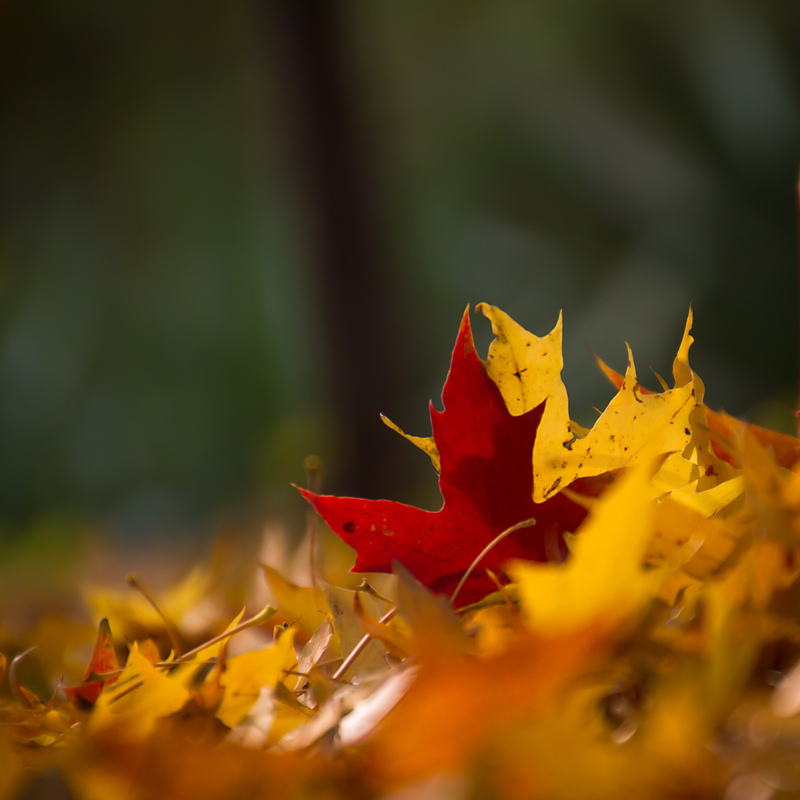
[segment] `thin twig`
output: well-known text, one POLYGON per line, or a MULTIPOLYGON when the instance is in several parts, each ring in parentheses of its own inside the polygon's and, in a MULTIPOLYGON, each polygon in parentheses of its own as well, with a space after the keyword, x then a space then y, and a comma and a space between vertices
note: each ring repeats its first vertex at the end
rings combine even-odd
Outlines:
MULTIPOLYGON (((366 634, 356 645, 332 677, 333 680, 340 680, 344 674, 368 644, 372 637, 370 634, 366 634)), ((384 624, 393 618, 397 611, 397 607, 393 607, 378 622, 384 624)))
POLYGON ((175 625, 167 617, 155 601, 149 590, 143 583, 137 573, 132 572, 128 574, 126 580, 129 586, 138 591, 159 616, 164 624, 166 632, 173 650, 176 656, 181 653, 183 646, 180 635, 175 625))

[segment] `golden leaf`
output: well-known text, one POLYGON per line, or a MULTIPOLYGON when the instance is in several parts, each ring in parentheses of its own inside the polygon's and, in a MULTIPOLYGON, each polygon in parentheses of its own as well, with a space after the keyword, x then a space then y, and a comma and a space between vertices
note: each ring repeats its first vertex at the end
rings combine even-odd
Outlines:
POLYGON ((610 628, 637 615, 652 596, 659 576, 652 571, 646 572, 643 567, 645 551, 653 531, 652 515, 655 492, 650 483, 651 465, 641 463, 623 475, 593 507, 589 517, 578 530, 570 557, 564 564, 514 561, 506 569, 517 584, 522 610, 528 625, 535 631, 548 634, 578 629, 601 620, 603 625, 610 628))
POLYGON ((219 681, 225 691, 216 715, 227 727, 234 727, 242 721, 256 702, 262 689, 274 687, 283 676, 285 670, 292 668, 297 661, 293 645, 294 631, 289 627, 269 648, 244 653, 228 659, 225 671, 219 681))

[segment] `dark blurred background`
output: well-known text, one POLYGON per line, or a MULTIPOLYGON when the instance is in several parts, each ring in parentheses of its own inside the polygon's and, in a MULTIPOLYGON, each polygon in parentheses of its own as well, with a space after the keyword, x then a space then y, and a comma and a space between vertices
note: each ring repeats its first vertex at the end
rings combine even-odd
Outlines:
MULTIPOLYGON (((303 456, 317 452, 326 462, 325 490, 435 503, 435 479, 426 458, 380 423, 382 411, 411 433, 429 433, 427 401, 439 397, 461 313, 467 303, 492 302, 537 334, 548 332, 564 308, 566 380, 573 416, 586 425, 611 396, 586 345, 623 369, 625 338, 632 344, 643 381, 656 385, 647 364, 668 375, 690 302, 696 312, 694 366, 706 382, 708 404, 764 422, 785 425, 795 404, 798 378, 797 173, 800 156, 800 4, 783 0, 459 2, 175 0, 105 3, 94 0, 4 0, 0 12, 0 529, 8 542, 98 522, 125 538, 197 531, 303 509, 286 480, 303 482, 303 456)), ((491 340, 488 323, 474 317, 479 350, 491 340)))

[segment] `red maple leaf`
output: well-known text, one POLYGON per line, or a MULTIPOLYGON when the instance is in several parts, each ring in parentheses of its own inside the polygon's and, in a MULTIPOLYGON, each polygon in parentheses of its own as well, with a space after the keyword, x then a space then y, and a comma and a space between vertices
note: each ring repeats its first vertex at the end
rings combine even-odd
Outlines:
MULTIPOLYGON (((563 559, 566 553, 562 532, 574 530, 587 514, 583 508, 559 493, 540 505, 533 502, 532 451, 544 404, 519 416, 510 415, 499 390, 487 374, 475 349, 467 310, 463 316, 442 396, 444 411, 430 408, 433 438, 440 452, 439 486, 444 502, 441 510, 433 512, 392 501, 326 496, 299 489, 336 534, 358 552, 353 572, 391 572, 393 560, 399 561, 420 581, 437 593, 451 594, 466 570, 489 543, 508 528, 533 517, 536 526, 524 528, 503 539, 485 555, 457 595, 457 606, 469 604, 497 588, 485 570, 502 575, 502 564, 511 559, 544 560, 563 559)), ((603 480, 574 481, 571 490, 597 495, 603 480)))

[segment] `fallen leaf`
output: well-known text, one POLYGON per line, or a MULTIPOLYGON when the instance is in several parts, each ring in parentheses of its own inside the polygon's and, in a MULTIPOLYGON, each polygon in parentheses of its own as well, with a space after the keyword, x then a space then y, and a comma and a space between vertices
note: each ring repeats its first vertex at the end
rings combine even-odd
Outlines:
POLYGON ((748 503, 769 534, 796 547, 800 546, 800 472, 787 470, 780 467, 776 456, 767 449, 753 431, 746 429, 742 437, 741 448, 743 456, 743 473, 748 503))
POLYGON ((779 465, 788 468, 800 460, 800 439, 781 432, 773 431, 738 419, 722 411, 713 411, 707 410, 709 427, 713 435, 713 446, 719 457, 736 466, 741 466, 741 457, 735 444, 740 441, 746 431, 756 438, 762 446, 772 451, 779 465))
POLYGON ((260 650, 247 652, 227 660, 225 671, 219 680, 224 689, 224 694, 216 715, 225 725, 232 728, 242 721, 256 702, 262 689, 271 688, 282 678, 285 670, 293 667, 297 661, 293 645, 294 629, 288 628, 270 647, 260 650))
POLYGON ((89 719, 89 728, 95 732, 111 727, 124 729, 126 735, 132 738, 142 738, 152 731, 159 719, 170 715, 181 709, 189 699, 189 693, 182 683, 152 664, 145 647, 141 648, 138 642, 134 642, 131 647, 126 665, 114 685, 107 685, 98 697, 92 714, 89 719))
POLYGON ((328 604, 323 591, 317 588, 298 586, 284 578, 278 571, 265 564, 261 564, 267 582, 286 621, 298 627, 310 637, 315 632, 326 618, 329 612, 328 604))
POLYGON ((410 644, 404 636, 391 626, 369 615, 364 608, 359 593, 356 591, 354 599, 354 611, 364 632, 371 636, 373 640, 380 641, 386 648, 388 653, 395 658, 400 659, 407 657, 411 651, 410 644))
POLYGON ((652 515, 655 493, 649 481, 652 465, 641 463, 617 480, 578 531, 569 560, 563 564, 537 564, 521 561, 510 564, 508 568, 517 585, 521 606, 528 625, 537 632, 548 634, 579 629, 591 623, 611 629, 637 616, 652 596, 659 577, 655 571, 646 572, 643 565, 646 548, 653 531, 652 515))
MULTIPOLYGON (((354 609, 355 591, 324 584, 324 590, 331 614, 331 619, 342 657, 346 658, 365 635, 354 609)), ((386 651, 381 643, 373 639, 368 642, 349 669, 362 673, 386 670, 386 651)), ((365 597, 364 602, 372 616, 381 617, 377 600, 371 597, 365 597)))
MULTIPOLYGON (((708 429, 711 435, 711 445, 716 456, 739 470, 742 462, 739 443, 747 430, 764 447, 770 449, 781 466, 789 468, 800 459, 800 438, 749 423, 734 417, 723 411, 716 411, 703 405, 708 429)), ((613 385, 620 388, 624 380, 623 376, 609 367, 602 360, 596 359, 601 370, 613 385)), ((688 345, 679 352, 674 368, 675 373, 685 377, 688 366, 688 345)), ((653 393, 642 386, 640 391, 645 395, 653 393)), ((702 403, 703 395, 698 392, 698 403, 702 403)))
POLYGON ((368 757, 365 768, 368 778, 382 788, 403 786, 440 773, 450 773, 469 765, 476 754, 505 726, 515 720, 533 715, 577 675, 590 670, 603 647, 592 628, 588 628, 564 637, 540 638, 529 633, 519 637, 500 654, 480 659, 455 658, 449 647, 439 652, 429 649, 412 685, 364 746, 368 757))
POLYGON ((750 515, 738 514, 728 518, 709 518, 695 510, 669 497, 664 497, 655 509, 653 535, 649 543, 645 560, 651 566, 666 565, 675 569, 680 569, 693 579, 706 580, 717 575, 735 562, 739 555, 751 544, 754 528, 750 515))
MULTIPOLYGON (((487 370, 500 389, 510 412, 517 414, 527 413, 535 403, 546 402, 533 450, 533 494, 536 502, 542 502, 580 478, 593 477, 616 470, 640 460, 650 462, 656 455, 684 450, 691 436, 689 417, 696 404, 697 388, 691 370, 676 377, 676 387, 660 394, 644 393, 639 385, 631 351, 628 347, 628 368, 617 393, 589 432, 574 435, 569 419, 567 393, 560 376, 563 363, 561 357, 561 318, 552 333, 542 338, 532 335, 495 307, 483 304, 478 307, 491 321, 496 338, 490 346, 487 370)), ((688 351, 691 313, 679 352, 688 351)))
MULTIPOLYGON (((163 618, 141 594, 132 590, 121 592, 112 591, 107 588, 94 587, 85 592, 86 600, 98 617, 109 619, 118 635, 130 640, 164 634, 165 623, 163 618)), ((161 612, 182 634, 194 627, 193 618, 197 616, 198 609, 208 602, 215 583, 215 577, 207 567, 198 564, 181 582, 159 594, 159 607, 161 612)))
POLYGON ((117 680, 117 675, 113 675, 103 680, 91 676, 115 672, 120 668, 113 644, 111 630, 107 619, 102 619, 99 625, 98 632, 91 657, 83 679, 83 683, 78 686, 65 688, 64 692, 71 701, 76 704, 82 701, 89 704, 94 704, 99 696, 104 686, 112 684, 117 680))
POLYGON ((299 689, 308 682, 308 674, 317 664, 331 645, 335 634, 330 618, 328 616, 303 647, 298 656, 297 670, 298 674, 295 689, 299 689))
POLYGON ((499 389, 488 375, 474 348, 467 310, 463 317, 442 397, 444 411, 431 410, 433 436, 440 458, 439 484, 444 503, 440 510, 434 513, 392 501, 323 496, 299 489, 339 537, 355 548, 357 557, 353 572, 390 572, 393 560, 401 562, 421 582, 438 593, 451 594, 466 570, 489 543, 510 527, 529 519, 536 519, 535 527, 520 530, 505 538, 486 554, 459 592, 458 605, 465 605, 498 588, 486 574, 487 568, 500 575, 505 562, 513 558, 534 560, 561 559, 565 554, 562 531, 573 531, 585 516, 585 510, 561 494, 542 504, 534 503, 532 453, 543 409, 542 405, 515 417, 508 410, 499 389))

